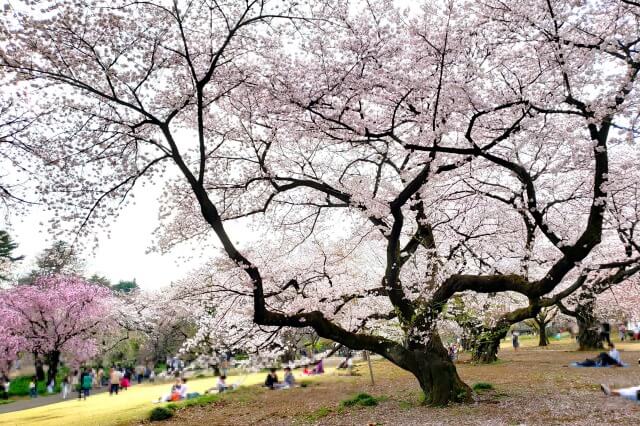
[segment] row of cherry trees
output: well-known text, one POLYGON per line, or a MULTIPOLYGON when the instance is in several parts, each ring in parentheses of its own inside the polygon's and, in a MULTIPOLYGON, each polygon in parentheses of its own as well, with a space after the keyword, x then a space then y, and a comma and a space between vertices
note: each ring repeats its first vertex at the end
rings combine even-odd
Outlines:
POLYGON ((248 329, 275 336, 286 327, 314 329, 318 334, 352 348, 373 351, 414 374, 431 404, 470 400, 471 390, 458 376, 438 334, 453 296, 462 294, 496 304, 500 314, 485 325, 497 337, 503 336, 509 325, 534 316, 594 282, 633 278, 638 264, 637 239, 628 224, 636 209, 618 204, 633 199, 639 164, 637 141, 640 6, 631 0, 498 2, 413 2, 408 8, 393 1, 172 1, 39 2, 37 11, 25 7, 14 12, 0 32, 0 79, 12 95, 11 117, 22 117, 5 138, 15 146, 22 140, 42 163, 39 189, 56 214, 54 229, 87 233, 117 213, 118 205, 148 181, 167 185, 161 199, 163 224, 157 242, 166 250, 188 239, 217 240, 222 248, 198 275, 216 277, 210 296, 209 331, 238 334, 248 329), (252 231, 244 244, 228 229, 234 220, 252 231))
POLYGON ((0 329, 0 372, 7 374, 12 364, 25 354, 33 355, 37 372, 43 374, 42 363, 48 366, 47 382, 55 378, 61 360, 75 366, 86 362, 107 364, 108 360, 133 362, 164 361, 168 355, 175 355, 187 339, 193 335, 194 317, 180 300, 163 297, 164 293, 147 293, 139 290, 135 281, 124 281, 112 286, 106 278, 95 275, 87 279, 80 276, 83 270, 83 262, 73 246, 58 240, 35 258, 35 268, 25 276, 15 278, 16 264, 23 258, 15 253, 20 250, 7 233, 0 233, 0 255, 4 259, 6 276, 0 287, 0 315, 3 319, 0 329), (130 348, 135 348, 129 359, 121 359, 130 348))
POLYGON ((7 374, 14 361, 27 354, 33 355, 37 365, 42 361, 48 366, 47 383, 55 378, 62 360, 68 365, 95 364, 109 365, 109 361, 143 364, 163 362, 169 356, 174 356, 180 352, 185 342, 194 336, 196 325, 195 309, 188 307, 185 300, 179 298, 169 289, 162 289, 156 292, 146 292, 138 290, 128 293, 115 292, 110 288, 73 275, 52 274, 39 276, 32 284, 15 283, 0 290, 0 316, 4 319, 0 325, 0 373, 7 374), (132 347, 136 347, 128 359, 126 353, 132 347))
POLYGON ((0 325, 0 372, 7 375, 12 364, 27 353, 33 356, 38 375, 43 374, 42 363, 48 366, 47 383, 56 377, 59 365, 62 360, 71 365, 78 365, 86 362, 107 364, 108 360, 135 363, 158 362, 178 353, 184 342, 194 334, 195 320, 193 312, 189 311, 183 301, 164 289, 155 293, 140 291, 135 281, 122 281, 113 286, 106 278, 94 274, 89 278, 82 278, 84 263, 75 247, 62 241, 56 241, 35 258, 35 268, 25 276, 16 275, 17 265, 23 259, 18 246, 5 231, 0 234, 0 255, 4 276, 0 285, 0 316, 4 319, 0 325), (133 352, 125 360, 127 352, 133 352))

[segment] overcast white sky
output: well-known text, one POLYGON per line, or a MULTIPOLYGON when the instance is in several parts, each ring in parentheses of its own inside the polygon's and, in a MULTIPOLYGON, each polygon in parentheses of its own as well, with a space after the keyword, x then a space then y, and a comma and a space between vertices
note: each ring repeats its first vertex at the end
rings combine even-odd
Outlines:
MULTIPOLYGON (((182 278, 191 270, 218 253, 219 249, 215 247, 192 251, 190 247, 178 247, 167 255, 147 252, 153 240, 153 232, 158 224, 158 198, 159 188, 146 186, 135 191, 136 204, 126 206, 117 220, 110 226, 111 238, 107 239, 106 235, 98 234, 100 244, 96 250, 85 249, 81 254, 86 263, 85 273, 88 277, 94 273, 105 276, 115 283, 121 280, 130 280, 135 278, 141 287, 147 289, 155 289, 182 278)), ((7 228, 13 238, 19 245, 16 254, 25 255, 25 259, 17 266, 16 272, 25 274, 34 266, 35 257, 53 241, 47 230, 47 218, 36 205, 24 216, 10 216, 8 223, 4 218, 0 218, 0 229, 7 228)), ((244 227, 234 226, 232 230, 232 237, 242 240, 246 238, 244 227)))

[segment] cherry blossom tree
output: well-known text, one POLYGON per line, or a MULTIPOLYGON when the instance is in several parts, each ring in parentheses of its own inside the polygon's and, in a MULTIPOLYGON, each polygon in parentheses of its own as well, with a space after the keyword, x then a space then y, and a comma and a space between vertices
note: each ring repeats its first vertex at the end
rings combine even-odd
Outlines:
MULTIPOLYGON (((33 124, 35 118, 18 105, 10 96, 3 92, 0 101, 0 205, 6 211, 17 206, 32 203, 22 192, 23 183, 32 171, 32 165, 23 164, 20 160, 26 155, 32 155, 31 149, 24 139, 23 131, 33 124)), ((34 163, 37 163, 37 159, 33 157, 34 163)))
POLYGON ((602 348, 598 318, 606 318, 612 312, 634 312, 627 302, 634 300, 634 288, 637 284, 640 270, 640 239, 637 232, 640 221, 640 177, 635 167, 625 171, 625 176, 621 178, 612 186, 609 207, 608 223, 618 240, 615 244, 611 241, 606 241, 599 247, 599 251, 609 253, 621 251, 618 262, 605 263, 591 272, 585 271, 576 281, 583 281, 580 290, 565 301, 561 301, 557 304, 563 314, 575 318, 578 325, 578 334, 577 339, 581 350, 602 348), (618 291, 621 296, 619 299, 614 296, 618 291), (623 297, 626 293, 631 297, 623 297))
POLYGON ((640 282, 637 280, 629 280, 619 285, 612 286, 606 291, 599 295, 596 301, 596 306, 595 310, 598 317, 611 321, 616 320, 620 323, 640 318, 640 304, 638 303, 640 294, 640 282))
POLYGON ((637 294, 637 275, 640 271, 640 267, 636 265, 630 268, 619 270, 615 273, 602 274, 591 281, 583 285, 580 291, 563 301, 558 301, 557 306, 564 315, 575 318, 578 326, 578 332, 577 339, 580 350, 590 350, 603 348, 603 344, 600 334, 600 324, 599 319, 609 321, 611 317, 616 316, 621 313, 633 317, 636 311, 635 306, 637 294))
POLYGON ((17 360, 20 353, 26 346, 25 338, 19 334, 16 334, 17 321, 15 317, 4 317, 2 323, 0 323, 0 373, 8 375, 11 365, 17 360))
POLYGON ((375 352, 415 375, 431 405, 470 400, 471 390, 459 377, 442 344, 438 329, 449 301, 455 294, 517 293, 525 302, 504 313, 492 325, 502 333, 505 326, 534 316, 583 287, 590 272, 602 268, 624 273, 632 262, 625 253, 597 251, 616 231, 608 228, 611 185, 624 177, 623 159, 636 168, 639 163, 627 141, 634 141, 638 112, 637 79, 640 68, 637 3, 621 0, 586 2, 543 1, 423 2, 405 11, 392 2, 302 1, 42 2, 37 13, 25 6, 2 31, 0 66, 4 79, 38 100, 21 99, 49 112, 26 130, 33 151, 47 164, 48 182, 43 189, 57 216, 53 229, 86 232, 114 214, 121 200, 131 197, 135 185, 166 180, 159 245, 167 249, 186 240, 217 237, 225 257, 208 264, 198 274, 212 276, 210 298, 216 309, 206 327, 235 337, 276 339, 284 327, 307 328, 348 347, 375 352), (233 220, 251 225, 255 238, 246 248, 233 238, 233 220))
POLYGON ((540 311, 533 319, 526 322, 529 326, 538 331, 539 341, 538 346, 549 346, 549 339, 546 331, 547 327, 555 318, 558 313, 558 309, 553 307, 551 308, 545 308, 540 311))
POLYGON ((164 288, 154 292, 134 290, 127 293, 116 293, 118 298, 122 301, 116 320, 121 330, 126 330, 127 336, 131 333, 139 337, 140 342, 139 355, 140 361, 151 360, 155 363, 162 362, 168 357, 173 356, 178 353, 188 339, 192 338, 196 331, 196 321, 201 314, 200 305, 195 305, 178 296, 175 290, 170 288, 164 288))
POLYGON ((43 356, 49 368, 47 382, 55 378, 62 354, 77 362, 86 361, 95 355, 99 349, 101 336, 110 328, 111 291, 103 287, 91 284, 80 278, 61 275, 39 277, 33 285, 22 285, 0 291, 0 315, 3 319, 2 334, 12 336, 12 340, 8 342, 3 341, 2 355, 4 362, 14 360, 17 352, 28 352, 43 356))

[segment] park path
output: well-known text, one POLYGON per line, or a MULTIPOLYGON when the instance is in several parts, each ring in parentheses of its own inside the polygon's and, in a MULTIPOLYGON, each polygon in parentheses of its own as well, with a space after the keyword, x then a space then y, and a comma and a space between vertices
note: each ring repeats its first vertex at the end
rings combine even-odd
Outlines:
MULTIPOLYGON (((44 396, 40 395, 37 398, 21 399, 11 403, 0 405, 0 414, 8 413, 53 404, 65 401, 59 392, 54 394, 44 396)), ((107 391, 109 387, 92 388, 89 398, 93 395, 99 394, 107 391)), ((67 398, 67 400, 77 398, 77 392, 71 392, 67 398)))

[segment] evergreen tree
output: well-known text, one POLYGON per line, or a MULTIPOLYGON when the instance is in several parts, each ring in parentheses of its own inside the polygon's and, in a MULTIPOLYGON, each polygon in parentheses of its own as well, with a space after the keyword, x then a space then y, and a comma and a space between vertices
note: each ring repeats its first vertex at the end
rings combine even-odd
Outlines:
POLYGON ((9 265, 22 259, 23 259, 23 256, 13 256, 13 254, 18 245, 15 243, 7 232, 3 230, 0 230, 0 280, 8 280, 6 274, 9 268, 9 265))

